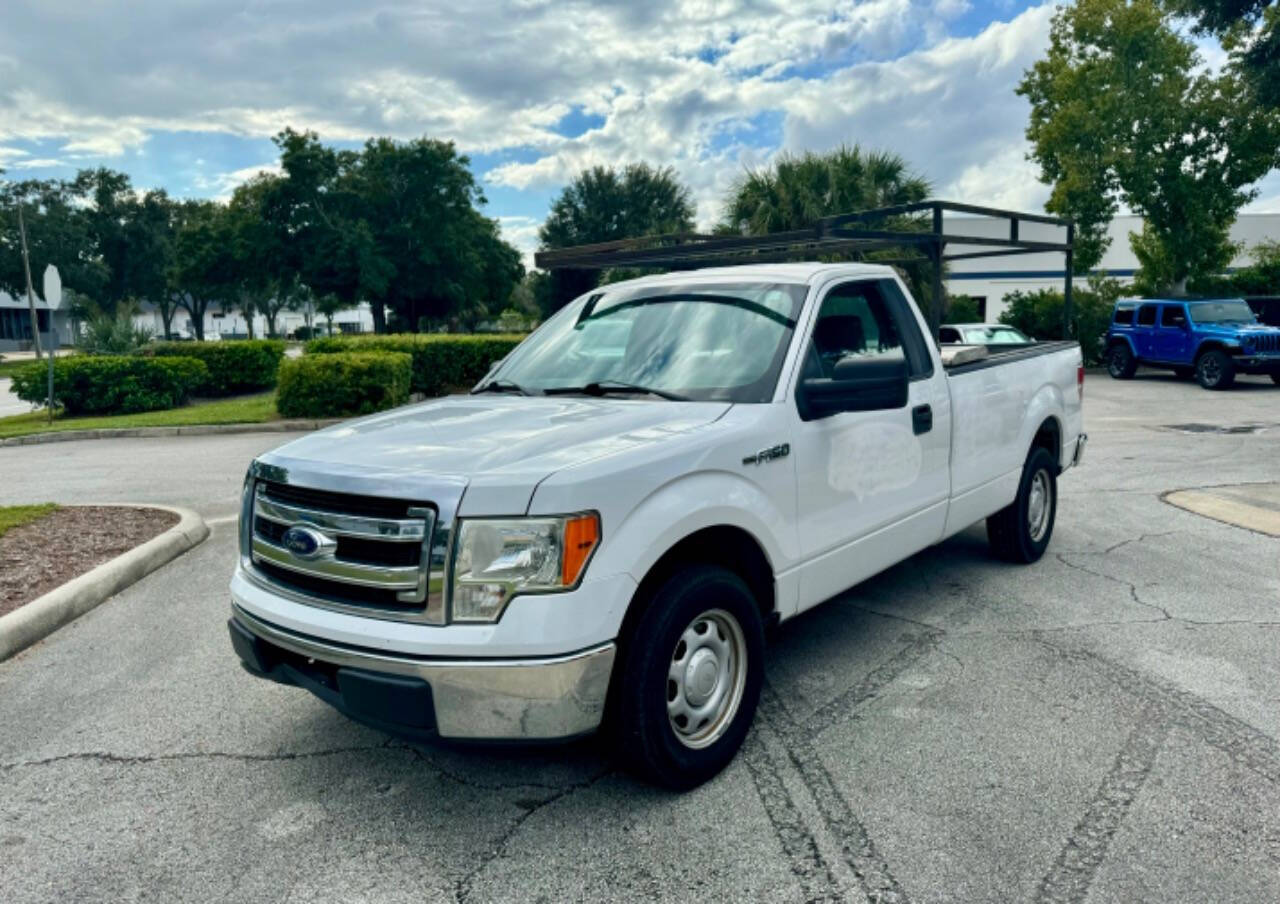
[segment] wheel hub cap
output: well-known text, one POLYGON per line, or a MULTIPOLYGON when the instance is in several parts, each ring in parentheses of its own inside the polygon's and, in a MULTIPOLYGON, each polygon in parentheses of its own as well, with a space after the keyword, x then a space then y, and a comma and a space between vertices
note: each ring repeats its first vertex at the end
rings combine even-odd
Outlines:
POLYGON ((1047 530, 1051 508, 1051 492, 1048 474, 1041 469, 1033 477, 1028 498, 1027 513, 1028 530, 1032 540, 1037 543, 1043 538, 1047 530))
POLYGON ((702 748, 714 743, 732 722, 739 709, 745 687, 746 667, 746 639, 736 618, 725 610, 715 609, 704 613, 693 620, 679 637, 670 661, 667 679, 666 705, 671 726, 678 740, 687 747, 702 748))

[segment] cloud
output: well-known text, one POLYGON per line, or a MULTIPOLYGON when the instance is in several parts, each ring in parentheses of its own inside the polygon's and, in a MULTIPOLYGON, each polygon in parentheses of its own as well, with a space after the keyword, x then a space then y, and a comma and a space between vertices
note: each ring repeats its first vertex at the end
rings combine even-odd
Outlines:
POLYGON ((538 246, 538 233, 543 221, 531 216, 499 216, 497 218, 503 238, 520 251, 526 268, 533 268, 533 255, 538 246))
MULTIPOLYGON (((191 182, 193 188, 218 200, 228 200, 236 188, 260 174, 280 174, 282 169, 278 160, 273 162, 249 166, 227 172, 217 173, 209 176, 198 170, 192 177, 191 182)), ((196 160, 196 166, 203 166, 206 161, 196 160)))

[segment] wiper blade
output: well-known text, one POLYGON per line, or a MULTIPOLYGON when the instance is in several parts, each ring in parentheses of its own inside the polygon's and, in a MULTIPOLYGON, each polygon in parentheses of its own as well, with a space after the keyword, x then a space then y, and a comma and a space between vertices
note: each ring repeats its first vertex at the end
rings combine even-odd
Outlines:
POLYGON ((488 393, 513 393, 526 396, 533 395, 527 389, 512 381, 504 379, 494 379, 472 390, 471 394, 488 393))
POLYGON ((646 394, 673 401, 690 401, 689 397, 659 389, 613 380, 595 381, 579 386, 550 387, 544 390, 545 395, 579 394, 599 396, 611 393, 638 394, 646 394))

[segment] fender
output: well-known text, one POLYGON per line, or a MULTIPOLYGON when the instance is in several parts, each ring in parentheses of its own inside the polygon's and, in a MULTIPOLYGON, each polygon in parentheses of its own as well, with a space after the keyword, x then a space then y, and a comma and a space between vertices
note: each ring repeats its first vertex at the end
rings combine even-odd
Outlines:
MULTIPOLYGON (((742 476, 728 471, 714 470, 678 477, 656 488, 625 517, 602 546, 594 566, 603 574, 627 573, 639 583, 662 555, 687 536, 707 527, 730 526, 741 529, 757 540, 776 576, 793 564, 795 553, 794 522, 773 501, 754 484, 742 476)), ((776 592, 777 609, 784 617, 795 609, 798 581, 779 577, 776 592)))
POLYGON ((1115 344, 1120 343, 1126 344, 1131 354, 1136 359, 1140 358, 1129 334, 1112 334, 1107 341, 1108 347, 1115 344))
MULTIPOLYGON (((1068 443, 1065 426, 1065 405, 1060 388, 1052 383, 1046 383, 1031 398, 1026 407, 1026 413, 1019 437, 1019 448, 1023 450, 1019 466, 1029 453, 1033 439, 1044 422, 1051 419, 1056 422, 1060 447, 1058 451, 1059 462, 1064 460, 1063 455, 1068 443)), ((1074 436, 1069 440, 1074 441, 1074 436)))

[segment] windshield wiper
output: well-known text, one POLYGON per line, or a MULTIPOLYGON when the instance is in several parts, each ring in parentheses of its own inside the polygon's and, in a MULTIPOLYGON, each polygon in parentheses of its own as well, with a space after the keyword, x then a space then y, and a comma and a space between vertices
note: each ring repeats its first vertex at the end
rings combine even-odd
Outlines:
POLYGON ((512 381, 504 379, 494 379, 473 390, 470 394, 489 393, 513 393, 526 396, 533 395, 527 389, 512 381))
POLYGON ((550 387, 544 390, 544 395, 579 394, 601 396, 611 393, 638 394, 646 394, 673 401, 690 401, 689 397, 663 390, 614 380, 592 381, 581 386, 550 387))

